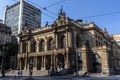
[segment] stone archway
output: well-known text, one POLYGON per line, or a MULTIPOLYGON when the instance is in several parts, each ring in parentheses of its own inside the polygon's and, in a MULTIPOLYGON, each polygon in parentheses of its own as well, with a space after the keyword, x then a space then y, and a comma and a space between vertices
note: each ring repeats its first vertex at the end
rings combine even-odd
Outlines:
POLYGON ((37 70, 41 70, 42 66, 42 56, 38 56, 37 59, 37 70))
POLYGON ((46 56, 45 64, 45 68, 46 70, 50 70, 51 66, 51 56, 49 55, 46 56))
POLYGON ((93 56, 92 69, 93 67, 92 72, 95 73, 101 73, 102 72, 101 65, 101 59, 99 55, 98 54, 94 54, 93 56))
POLYGON ((64 67, 64 55, 63 54, 59 54, 57 55, 58 61, 58 63, 57 63, 59 67, 65 68, 64 67))
POLYGON ((29 59, 29 70, 33 70, 34 60, 33 56, 32 58, 31 56, 29 59))
POLYGON ((23 70, 25 66, 25 59, 24 58, 20 58, 20 62, 21 66, 20 65, 21 69, 22 70, 23 70))

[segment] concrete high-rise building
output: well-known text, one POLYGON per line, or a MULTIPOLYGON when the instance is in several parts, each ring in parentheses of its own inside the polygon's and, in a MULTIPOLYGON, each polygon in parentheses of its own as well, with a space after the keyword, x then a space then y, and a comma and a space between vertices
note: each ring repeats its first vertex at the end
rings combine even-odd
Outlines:
POLYGON ((3 23, 3 20, 0 20, 0 23, 3 23))
POLYGON ((20 1, 10 6, 6 6, 4 10, 4 14, 3 23, 6 24, 6 25, 11 27, 12 31, 12 35, 17 36, 18 34, 22 29, 25 25, 31 25, 29 26, 32 30, 33 29, 37 27, 40 27, 41 23, 41 13, 40 9, 39 9, 32 5, 28 3, 23 0, 20 0, 20 1))

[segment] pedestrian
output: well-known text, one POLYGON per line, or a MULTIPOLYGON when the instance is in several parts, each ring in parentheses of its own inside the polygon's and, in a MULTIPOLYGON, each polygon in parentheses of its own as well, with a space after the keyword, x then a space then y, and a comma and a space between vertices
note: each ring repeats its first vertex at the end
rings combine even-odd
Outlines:
POLYGON ((20 68, 18 71, 18 78, 20 78, 20 68))
POLYGON ((22 76, 22 70, 20 70, 20 76, 22 76))
POLYGON ((55 75, 59 76, 58 75, 58 71, 56 66, 55 71, 55 75))

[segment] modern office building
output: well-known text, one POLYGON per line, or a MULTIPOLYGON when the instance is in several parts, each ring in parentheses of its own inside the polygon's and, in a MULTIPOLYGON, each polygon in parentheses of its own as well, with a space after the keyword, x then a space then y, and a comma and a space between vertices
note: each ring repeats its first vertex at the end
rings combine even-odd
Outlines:
POLYGON ((0 20, 0 23, 3 23, 3 20, 0 20))
POLYGON ((76 21, 65 16, 64 12, 61 10, 58 17, 51 26, 47 22, 44 28, 40 28, 35 30, 32 30, 26 26, 26 27, 19 35, 20 41, 19 45, 18 62, 18 68, 26 72, 30 70, 33 70, 33 75, 37 74, 38 76, 41 72, 38 73, 37 71, 42 70, 42 72, 45 71, 53 69, 63 70, 67 70, 66 73, 68 74, 73 72, 78 72, 79 75, 83 75, 87 72, 89 75, 93 73, 96 73, 100 75, 106 75, 120 73, 120 48, 116 42, 113 38, 113 37, 108 34, 106 29, 103 30, 99 27, 93 22, 89 23, 84 23, 79 20, 76 21))
POLYGON ((17 3, 10 6, 6 6, 4 12, 4 14, 3 23, 6 24, 6 25, 11 27, 12 31, 12 35, 17 36, 20 31, 22 30, 23 26, 28 25, 30 25, 28 26, 32 29, 36 29, 34 28, 40 27, 41 23, 41 13, 40 9, 39 9, 32 5, 24 1, 25 0, 20 0, 20 2, 17 2, 17 3))

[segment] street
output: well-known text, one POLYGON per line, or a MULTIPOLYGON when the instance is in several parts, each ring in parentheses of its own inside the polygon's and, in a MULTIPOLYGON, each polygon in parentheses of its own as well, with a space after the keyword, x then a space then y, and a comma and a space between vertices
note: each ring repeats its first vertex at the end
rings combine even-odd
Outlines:
MULTIPOLYGON (((41 76, 37 77, 39 76, 34 77, 33 76, 31 80, 116 80, 120 80, 120 76, 118 74, 117 76, 113 76, 99 77, 85 77, 75 76, 77 77, 73 76, 41 76)), ((30 77, 6 77, 4 78, 0 77, 0 80, 29 80, 31 79, 27 79, 30 77)))

